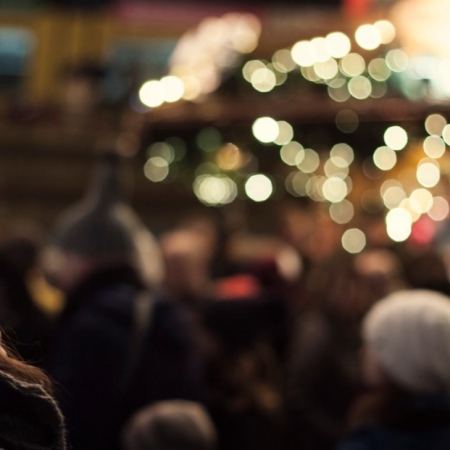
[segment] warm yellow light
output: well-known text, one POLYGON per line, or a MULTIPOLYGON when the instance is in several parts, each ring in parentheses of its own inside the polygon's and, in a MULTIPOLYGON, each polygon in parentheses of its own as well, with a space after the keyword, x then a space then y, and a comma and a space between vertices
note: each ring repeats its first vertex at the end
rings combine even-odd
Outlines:
POLYGON ((326 43, 327 49, 330 55, 335 58, 342 58, 350 52, 351 48, 351 42, 349 38, 343 33, 339 32, 334 32, 327 35, 325 39, 326 39, 326 43))
POLYGON ((262 174, 257 174, 250 177, 245 184, 245 191, 248 197, 252 200, 256 202, 262 202, 268 199, 272 195, 273 191, 273 186, 271 180, 266 176, 262 174))
POLYGON ((340 63, 340 66, 343 73, 348 76, 353 77, 361 75, 364 71, 366 66, 364 59, 362 56, 356 53, 350 53, 343 58, 340 63))
POLYGON ((297 163, 297 167, 304 173, 311 173, 315 171, 319 167, 320 163, 320 158, 317 152, 311 149, 304 149, 304 156, 301 161, 297 163))
POLYGON ((387 146, 393 150, 401 150, 407 145, 408 141, 408 136, 406 131, 402 127, 398 126, 391 126, 385 131, 384 136, 384 140, 387 146))
POLYGON ((445 152, 446 148, 444 141, 438 136, 429 136, 424 140, 423 147, 424 151, 429 157, 437 159, 443 156, 445 152))
POLYGON ((395 208, 390 211, 389 212, 386 217, 386 222, 387 234, 393 241, 398 242, 402 242, 408 239, 411 233, 412 223, 412 218, 410 212, 400 206, 399 208, 395 208))
POLYGON ((279 126, 277 122, 273 118, 269 117, 261 117, 256 120, 253 124, 252 129, 255 138, 264 143, 269 143, 273 142, 278 137, 279 133, 279 126))
POLYGON ((347 200, 343 200, 342 202, 337 203, 333 203, 330 205, 329 212, 331 219, 335 222, 339 224, 345 224, 351 221, 354 215, 354 208, 351 202, 347 200))
POLYGON ((243 160, 242 155, 238 147, 231 143, 227 143, 217 152, 216 159, 217 164, 221 169, 229 171, 239 169, 242 165, 243 160))
POLYGON ((177 102, 183 97, 185 89, 183 81, 179 78, 175 76, 167 76, 162 78, 160 82, 163 88, 164 92, 164 100, 169 103, 177 102))
POLYGON ((378 30, 380 34, 381 38, 381 43, 384 44, 388 44, 392 42, 395 38, 396 36, 396 31, 394 25, 390 22, 386 20, 379 20, 381 21, 377 21, 374 25, 378 30))
POLYGON ((305 67, 309 67, 313 65, 315 61, 314 58, 314 49, 309 41, 298 41, 293 47, 291 51, 291 55, 293 60, 300 66, 305 67))
POLYGON ((421 185, 427 188, 430 188, 435 186, 439 183, 440 179, 440 167, 433 162, 424 162, 418 166, 416 175, 417 179, 421 185))
POLYGON ((322 193, 325 199, 333 203, 337 203, 342 201, 348 194, 348 190, 346 182, 340 178, 336 177, 327 178, 322 187, 322 193))
POLYGON ((443 197, 433 197, 433 205, 427 214, 428 214, 430 218, 436 221, 440 221, 444 220, 448 217, 449 213, 449 204, 447 200, 443 197))
POLYGON ((416 212, 421 214, 426 213, 430 210, 433 205, 433 196, 428 190, 421 188, 416 189, 411 193, 409 201, 412 208, 416 212))
POLYGON ((438 114, 431 114, 426 118, 425 123, 425 128, 428 133, 428 134, 433 135, 441 136, 443 132, 444 127, 447 125, 447 121, 442 115, 438 114))
POLYGON ((395 165, 397 161, 397 157, 395 151, 388 147, 383 146, 378 148, 377 148, 373 155, 373 159, 375 166, 384 171, 388 171, 392 169, 395 165))
POLYGON ((364 249, 366 245, 366 236, 361 230, 356 228, 353 228, 346 231, 345 232, 342 237, 342 245, 345 250, 349 253, 354 254, 360 253, 364 249))
POLYGON ((360 47, 366 50, 373 50, 379 47, 381 43, 381 35, 380 31, 376 26, 368 24, 359 26, 355 33, 355 37, 356 41, 360 47))
POLYGON ((156 107, 161 105, 165 100, 165 91, 159 80, 151 80, 144 83, 139 91, 139 98, 143 104, 149 107, 156 107))

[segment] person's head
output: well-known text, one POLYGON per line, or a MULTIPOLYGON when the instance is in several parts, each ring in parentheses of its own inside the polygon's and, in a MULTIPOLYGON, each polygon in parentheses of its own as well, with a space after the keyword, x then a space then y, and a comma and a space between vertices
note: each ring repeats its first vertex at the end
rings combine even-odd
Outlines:
POLYGON ((162 257, 156 241, 129 206, 121 200, 121 190, 119 172, 119 163, 117 155, 107 155, 102 161, 85 200, 68 210, 57 222, 51 241, 43 255, 43 264, 49 278, 56 286, 66 291, 70 290, 85 277, 98 268, 119 264, 129 264, 135 266, 141 273, 143 280, 153 285, 161 283, 163 268, 162 257))
POLYGON ((197 403, 179 400, 172 400, 157 403, 141 410, 131 419, 124 429, 123 442, 125 450, 212 450, 216 448, 216 432, 214 426, 205 409, 197 403))
POLYGON ((403 290, 389 295, 373 306, 365 318, 362 331, 364 344, 363 371, 365 381, 374 387, 393 384, 407 391, 418 394, 450 391, 450 298, 436 292, 424 290, 403 290))
POLYGON ((26 450, 62 450, 66 449, 64 422, 62 415, 52 395, 52 384, 48 377, 39 369, 28 365, 17 359, 0 343, 0 447, 5 449, 26 450))

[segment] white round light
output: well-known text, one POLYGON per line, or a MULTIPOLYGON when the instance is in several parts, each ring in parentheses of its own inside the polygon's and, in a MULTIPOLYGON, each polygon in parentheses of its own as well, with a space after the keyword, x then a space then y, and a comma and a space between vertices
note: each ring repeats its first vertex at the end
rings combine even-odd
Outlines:
POLYGON ((272 195, 273 191, 273 186, 271 180, 266 176, 262 174, 257 174, 250 177, 245 184, 245 192, 249 198, 256 202, 262 202, 268 199, 272 195))

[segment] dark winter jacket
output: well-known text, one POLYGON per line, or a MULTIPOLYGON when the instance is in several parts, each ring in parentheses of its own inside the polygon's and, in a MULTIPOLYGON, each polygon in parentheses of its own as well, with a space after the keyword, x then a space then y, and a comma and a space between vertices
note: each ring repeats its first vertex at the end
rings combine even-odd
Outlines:
POLYGON ((413 396, 405 398, 400 402, 393 405, 389 412, 390 416, 384 425, 368 425, 361 427, 352 434, 339 446, 336 450, 450 450, 450 395, 446 394, 413 396))
POLYGON ((137 294, 143 287, 133 269, 125 266, 112 268, 93 275, 68 296, 68 305, 61 321, 61 331, 56 342, 51 368, 51 374, 60 387, 63 411, 67 420, 69 440, 74 450, 111 450, 117 448, 117 440, 121 426, 131 413, 154 401, 175 398, 199 400, 201 395, 199 359, 182 313, 172 303, 156 295, 150 328, 138 367, 124 395, 120 393, 124 375, 124 366, 129 365, 129 356, 133 340, 134 304, 137 294))

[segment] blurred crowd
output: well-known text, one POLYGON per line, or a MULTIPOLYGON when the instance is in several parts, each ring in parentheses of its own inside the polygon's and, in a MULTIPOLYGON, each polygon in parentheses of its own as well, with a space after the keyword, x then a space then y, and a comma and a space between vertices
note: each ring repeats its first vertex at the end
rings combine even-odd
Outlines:
POLYGON ((383 223, 375 217, 362 218, 369 245, 355 256, 343 251, 340 240, 342 230, 315 206, 297 203, 279 206, 277 226, 270 235, 252 234, 241 220, 220 221, 206 213, 183 216, 177 224, 157 236, 148 230, 123 198, 120 177, 120 162, 115 154, 104 155, 83 200, 66 211, 48 232, 28 218, 2 224, 0 244, 0 323, 3 345, 0 357, 0 392, 11 401, 0 407, 0 448, 15 449, 134 450, 261 450, 284 449, 288 450, 443 449, 450 449, 450 288, 445 255, 434 245, 393 244, 384 233, 383 223))

